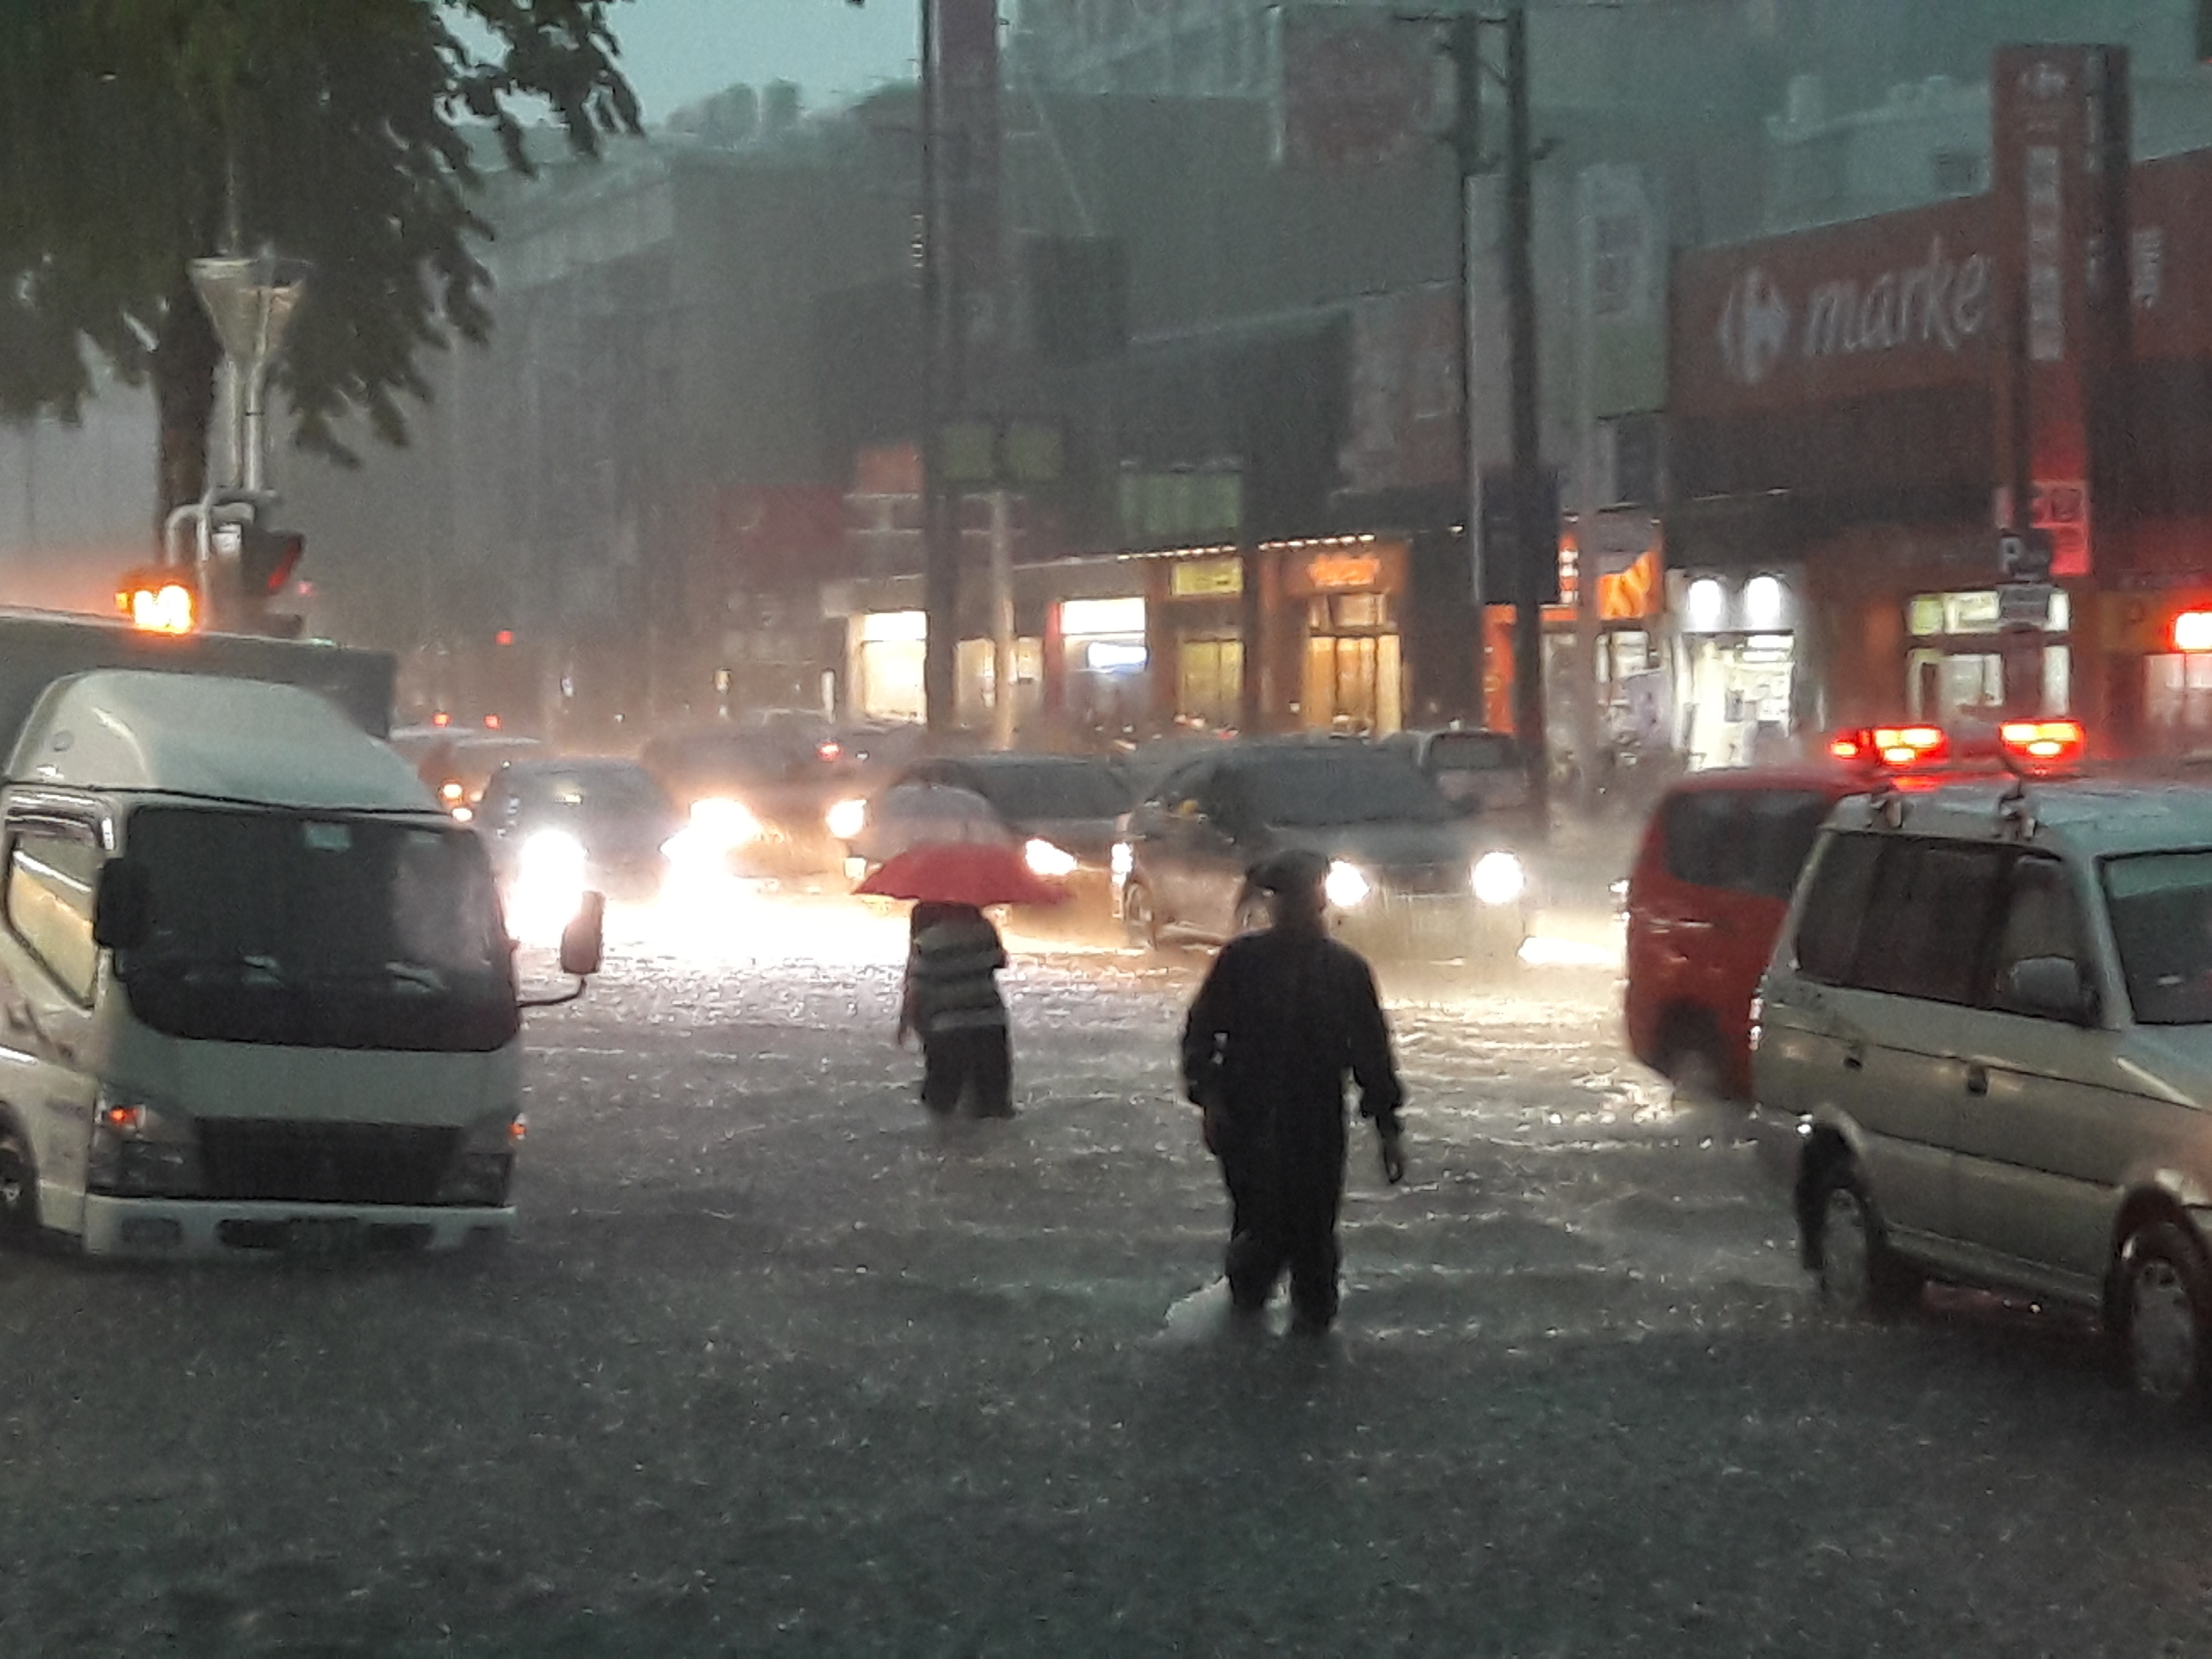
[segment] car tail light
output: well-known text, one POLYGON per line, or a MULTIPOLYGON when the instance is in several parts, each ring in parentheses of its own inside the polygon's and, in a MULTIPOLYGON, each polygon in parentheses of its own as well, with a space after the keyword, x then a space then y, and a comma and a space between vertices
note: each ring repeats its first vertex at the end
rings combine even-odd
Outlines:
POLYGON ((2007 759, 2035 770, 2051 770, 2077 764, 2087 757, 2087 732, 2079 721, 2069 720, 2005 721, 1999 728, 1999 741, 2007 759))
POLYGON ((1951 741, 1942 728, 1930 725, 1915 724, 1907 726, 1862 727, 1838 733, 1830 742, 1830 754, 1837 759, 1863 765, 1905 769, 1942 763, 1951 757, 1951 741))

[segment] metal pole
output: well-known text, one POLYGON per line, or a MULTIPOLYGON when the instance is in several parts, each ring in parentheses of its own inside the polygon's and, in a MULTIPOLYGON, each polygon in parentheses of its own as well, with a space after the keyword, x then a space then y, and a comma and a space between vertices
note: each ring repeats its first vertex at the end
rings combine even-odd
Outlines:
POLYGON ((1002 751, 1014 747, 1016 720, 1015 690, 1015 620, 1011 567, 1012 536, 1010 494, 1004 487, 993 489, 989 498, 990 571, 992 585, 994 663, 993 696, 993 747, 1002 751))
POLYGON ((1597 214, 1599 187, 1596 178, 1585 169, 1577 189, 1577 351, 1574 417, 1578 444, 1573 717, 1575 746, 1581 776, 1580 806, 1595 811, 1602 774, 1599 757, 1601 738, 1597 673, 1600 633, 1598 524, 1601 501, 1598 471, 1599 445, 1595 410, 1597 214))
POLYGON ((1480 524, 1480 471, 1477 460, 1474 404, 1477 325, 1474 250, 1475 227, 1474 180, 1486 167, 1481 150, 1481 18, 1469 12, 1455 17, 1450 23, 1450 51, 1456 82, 1455 131, 1460 398, 1459 447, 1462 473, 1462 507, 1470 600, 1471 706, 1465 711, 1477 727, 1488 725, 1486 659, 1488 584, 1483 564, 1480 524))
POLYGON ((927 727, 933 735, 949 733, 957 724, 957 667, 960 527, 944 477, 943 429, 946 404, 945 220, 940 183, 942 139, 938 96, 937 0, 920 0, 920 44, 921 280, 924 339, 922 431, 918 447, 921 466, 926 625, 924 699, 927 727))
POLYGON ((1509 127, 1506 191, 1506 236, 1510 338, 1511 419, 1516 606, 1514 633, 1515 718, 1536 823, 1548 824, 1548 762, 1543 672, 1540 593, 1545 562, 1557 558, 1557 525, 1545 523, 1538 509, 1545 494, 1541 483, 1538 348, 1533 258, 1533 169, 1527 0, 1513 0, 1505 19, 1509 127))

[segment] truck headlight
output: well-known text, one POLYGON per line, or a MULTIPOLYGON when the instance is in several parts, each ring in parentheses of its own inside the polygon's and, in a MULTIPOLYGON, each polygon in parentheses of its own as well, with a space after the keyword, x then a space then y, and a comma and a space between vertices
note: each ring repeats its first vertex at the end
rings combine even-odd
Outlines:
POLYGON ((542 830, 528 836, 519 849, 514 882, 505 901, 510 933, 518 941, 535 945, 554 944, 579 908, 586 884, 587 856, 580 840, 563 830, 542 830))
POLYGON ((1324 882, 1324 894, 1328 902, 1341 909, 1351 909, 1364 902, 1372 891, 1372 885, 1365 873, 1356 866, 1343 860, 1334 860, 1330 866, 1324 882))
POLYGON ((1075 872, 1079 861, 1072 854, 1053 843, 1042 838, 1030 838, 1025 844, 1024 851, 1024 862, 1033 874, 1046 879, 1063 878, 1075 872))
POLYGON ((1492 851, 1482 855, 1474 865, 1471 874, 1472 887, 1477 900, 1487 906, 1503 906, 1516 903, 1523 896, 1527 884, 1525 869, 1518 857, 1508 851, 1492 851))
POLYGON ((856 838, 865 830, 867 822, 866 801, 858 799, 849 799, 833 803, 825 814, 825 826, 831 836, 838 840, 849 842, 856 838))
POLYGON ((103 1090, 97 1099, 87 1157, 86 1188, 89 1192, 126 1196, 190 1197, 201 1194, 204 1186, 196 1125, 179 1113, 164 1112, 135 1097, 103 1090))
POLYGON ((437 1188, 435 1203, 501 1208, 507 1203, 515 1152, 526 1133, 526 1122, 521 1114, 507 1110, 477 1121, 465 1137, 437 1188))

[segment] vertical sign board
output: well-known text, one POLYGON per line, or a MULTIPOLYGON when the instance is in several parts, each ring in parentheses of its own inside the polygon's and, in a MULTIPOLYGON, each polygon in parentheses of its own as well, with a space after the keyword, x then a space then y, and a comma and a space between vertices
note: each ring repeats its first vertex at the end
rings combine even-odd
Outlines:
POLYGON ((1339 455, 1346 489, 1360 494, 1457 483, 1462 474, 1459 457, 1461 378, 1458 370, 1459 316, 1457 297, 1449 288, 1434 285, 1358 300, 1352 306, 1349 430, 1339 455))
POLYGON ((967 350, 987 360, 1000 331, 1002 122, 997 0, 928 0, 937 7, 936 57, 942 189, 950 231, 945 242, 948 276, 961 302, 961 333, 967 350))
POLYGON ((2128 58, 2122 47, 2002 47, 1992 65, 1994 178, 2005 343, 1996 379, 1996 453, 2007 471, 2004 517, 2046 532, 2052 538, 2055 576, 2084 578, 2094 568, 2096 498, 2118 459, 2124 434, 2114 428, 2128 358, 2128 58), (2022 487, 2029 497, 2024 514, 2016 503, 2022 487))

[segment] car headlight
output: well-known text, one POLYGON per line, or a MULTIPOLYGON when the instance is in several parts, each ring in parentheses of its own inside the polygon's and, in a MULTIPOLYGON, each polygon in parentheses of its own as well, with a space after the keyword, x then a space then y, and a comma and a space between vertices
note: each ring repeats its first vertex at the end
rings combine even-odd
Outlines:
POLYGON ((520 878, 534 884, 582 884, 588 859, 584 846, 574 836, 564 830, 550 830, 535 832, 522 843, 517 861, 520 878))
POLYGON ((825 814, 825 826, 833 838, 848 842, 859 836, 867 826, 866 801, 857 799, 849 799, 836 802, 830 807, 825 814))
POLYGON ((1485 905, 1503 906, 1517 902, 1526 891, 1526 872, 1519 858, 1509 851, 1492 851, 1482 855, 1474 865, 1471 874, 1473 890, 1477 899, 1485 905))
POLYGON ((1030 838, 1025 844, 1024 851, 1024 862, 1032 873, 1047 879, 1062 878, 1073 874, 1079 866, 1079 860, 1072 854, 1050 842, 1039 838, 1030 838))
POLYGON ((1353 908, 1364 902, 1372 891, 1371 883, 1363 871, 1349 862, 1337 860, 1330 865, 1324 884, 1324 894, 1329 903, 1341 909, 1353 908))
POLYGON ((724 798, 709 798, 696 801, 690 808, 689 828, 702 843, 717 851, 728 852, 762 838, 763 827, 756 815, 741 802, 724 798))

